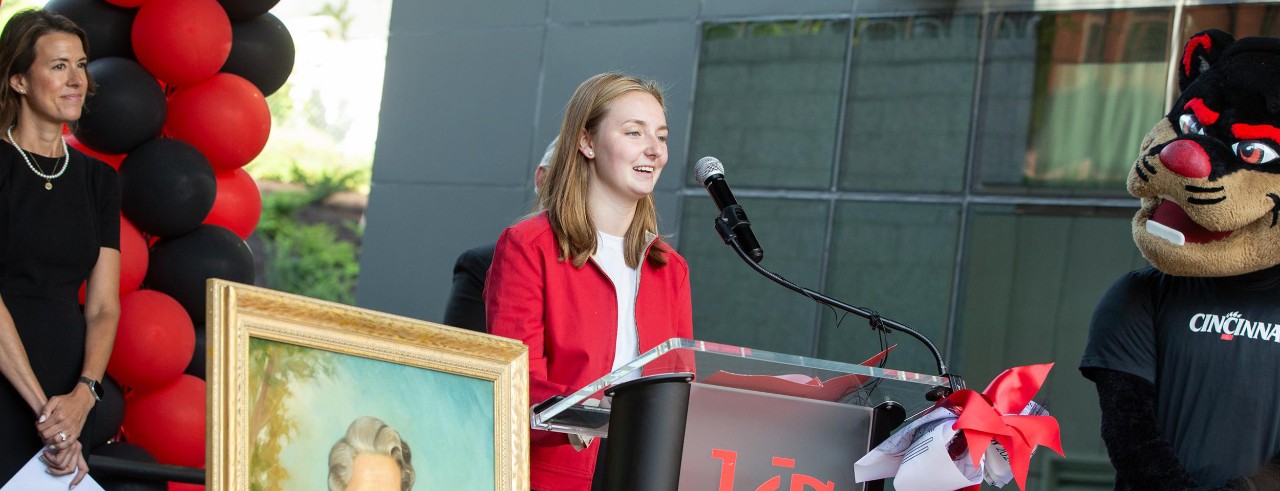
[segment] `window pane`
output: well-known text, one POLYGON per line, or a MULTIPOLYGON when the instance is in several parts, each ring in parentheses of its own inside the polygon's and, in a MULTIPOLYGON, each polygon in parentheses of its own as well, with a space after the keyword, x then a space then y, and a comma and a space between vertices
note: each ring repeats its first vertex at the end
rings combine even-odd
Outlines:
MULTIPOLYGON (((807 355, 812 351, 815 308, 810 301, 761 276, 744 263, 714 229, 715 209, 709 198, 685 197, 678 250, 689 261, 692 287, 695 338, 790 354, 807 355)), ((766 199, 753 199, 743 204, 748 210, 753 230, 765 253, 763 266, 801 285, 815 285, 819 278, 828 207, 826 202, 766 199)))
POLYGON ((1280 5, 1272 4, 1240 4, 1238 5, 1219 5, 1188 7, 1184 10, 1182 33, 1177 40, 1181 49, 1192 36, 1199 32, 1212 28, 1219 29, 1227 32, 1237 39, 1252 36, 1262 36, 1273 37, 1280 36, 1280 5))
POLYGON ((1124 194, 1124 181, 1142 138, 1164 113, 1164 97, 1172 10, 1163 8, 1032 14, 1010 13, 993 15, 987 60, 983 80, 978 149, 979 178, 983 191, 1068 194, 1124 194))
POLYGON ((1273 37, 1280 36, 1280 5, 1272 4, 1239 4, 1235 5, 1221 5, 1185 7, 1183 29, 1178 41, 1183 44, 1195 33, 1212 28, 1223 30, 1238 38, 1253 36, 1264 36, 1273 37))
MULTIPOLYGON (((957 205, 849 202, 837 204, 837 216, 834 226, 829 271, 825 293, 853 305, 875 310, 885 317, 898 321, 924 334, 941 350, 945 347, 945 335, 959 217, 957 205)), ((821 340, 818 357, 840 361, 861 362, 879 350, 879 340, 866 321, 853 315, 846 316, 837 329, 831 311, 826 311, 823 316, 821 340)), ((905 334, 896 333, 889 336, 889 344, 897 344, 886 365, 892 368, 930 374, 938 373, 933 357, 923 344, 905 334)))
POLYGON ((953 364, 973 388, 980 389, 1003 369, 1021 365, 1058 362, 1038 400, 1052 399, 1050 409, 1065 429, 1061 438, 1067 455, 1106 458, 1099 436, 1100 423, 1094 386, 1076 370, 1085 345, 1092 311, 1105 290, 1124 273, 1147 265, 1130 238, 1130 220, 1133 210, 1072 208, 1066 209, 1002 206, 978 206, 971 211, 962 276, 953 364), (1095 210, 1097 215, 1082 215, 1095 210))
POLYGON ((707 155, 717 156, 729 170, 726 174, 736 186, 829 189, 846 45, 849 39, 848 21, 806 20, 762 23, 709 24, 704 28, 696 88, 692 129, 691 160, 707 155))
POLYGON ((973 86, 979 48, 980 17, 976 15, 861 19, 857 20, 841 160, 840 187, 847 190, 890 191, 957 192, 963 188, 964 170, 967 155, 973 86))

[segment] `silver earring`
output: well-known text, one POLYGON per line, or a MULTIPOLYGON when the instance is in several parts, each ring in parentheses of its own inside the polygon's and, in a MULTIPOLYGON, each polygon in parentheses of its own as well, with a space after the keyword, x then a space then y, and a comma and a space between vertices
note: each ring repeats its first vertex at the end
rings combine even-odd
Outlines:
POLYGON ((589 151, 587 155, 588 158, 594 158, 594 153, 590 151, 589 151))

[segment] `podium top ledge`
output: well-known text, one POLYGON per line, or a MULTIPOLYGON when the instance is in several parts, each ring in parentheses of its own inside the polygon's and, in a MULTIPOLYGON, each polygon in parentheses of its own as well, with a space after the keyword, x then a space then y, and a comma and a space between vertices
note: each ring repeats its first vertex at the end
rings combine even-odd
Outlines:
POLYGON ((932 406, 924 397, 934 387, 948 385, 948 380, 943 377, 896 370, 882 367, 882 353, 861 364, 833 361, 682 338, 671 338, 635 359, 563 398, 537 402, 531 413, 531 428, 603 436, 607 432, 608 400, 604 391, 614 386, 637 378, 663 374, 685 373, 694 374, 694 382, 743 390, 845 404, 872 406, 888 401, 897 402, 911 415, 932 406), (591 407, 596 401, 601 401, 600 407, 591 407))

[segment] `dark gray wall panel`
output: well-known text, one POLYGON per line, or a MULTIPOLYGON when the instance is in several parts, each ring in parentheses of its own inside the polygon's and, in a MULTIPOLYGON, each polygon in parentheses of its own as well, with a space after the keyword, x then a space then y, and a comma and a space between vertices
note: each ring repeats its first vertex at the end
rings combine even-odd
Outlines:
POLYGON ((361 256, 361 274, 356 304, 367 308, 436 322, 440 321, 451 285, 452 267, 459 254, 470 248, 496 241, 501 231, 528 210, 522 187, 493 187, 456 185, 434 186, 374 183, 366 218, 366 229, 361 256))
POLYGON ((391 36, 381 112, 373 178, 375 182, 489 184, 521 185, 529 179, 525 164, 531 152, 530 122, 534 120, 538 70, 543 33, 542 28, 515 28, 511 29, 432 32, 391 36))
POLYGON ((431 27, 455 28, 469 26, 501 26, 539 24, 544 24, 547 7, 547 0, 481 0, 449 1, 403 0, 394 2, 390 26, 393 35, 402 30, 415 31, 431 27))
POLYGON ((590 76, 607 71, 618 70, 659 81, 665 88, 665 98, 670 135, 668 163, 658 184, 658 190, 677 190, 688 169, 686 152, 696 49, 697 28, 693 21, 686 21, 632 25, 602 25, 554 26, 548 31, 544 80, 537 134, 548 139, 556 134, 563 120, 565 105, 578 85, 590 76))
POLYGON ((638 2, 627 2, 616 0, 550 0, 550 17, 553 23, 630 21, 667 20, 679 19, 690 20, 696 18, 699 8, 698 2, 686 0, 653 0, 638 2))
MULTIPOLYGON (((675 234, 680 230, 680 199, 675 191, 663 191, 659 190, 654 192, 654 197, 659 219, 659 233, 670 236, 666 240, 678 249, 680 237, 675 234)), ((664 180, 672 179, 673 175, 661 178, 664 180)), ((712 223, 708 219, 708 224, 712 223)))
POLYGON ((823 15, 828 14, 848 14, 853 8, 852 0, 817 0, 795 1, 759 0, 704 0, 701 15, 704 19, 719 17, 783 16, 823 15))

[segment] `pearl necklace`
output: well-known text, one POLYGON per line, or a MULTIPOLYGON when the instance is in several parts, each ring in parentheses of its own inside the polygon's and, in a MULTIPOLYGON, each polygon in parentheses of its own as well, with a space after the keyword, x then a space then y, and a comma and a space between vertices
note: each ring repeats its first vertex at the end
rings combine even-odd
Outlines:
POLYGON ((69 166, 69 153, 65 139, 66 138, 62 138, 62 144, 64 153, 64 157, 62 169, 53 174, 44 174, 41 170, 37 169, 30 157, 27 154, 16 142, 12 135, 12 130, 14 126, 10 126, 6 131, 6 135, 13 146, 19 153, 30 169, 37 175, 46 180, 44 187, 47 190, 51 190, 53 186, 51 181, 59 177, 66 171, 69 166))

